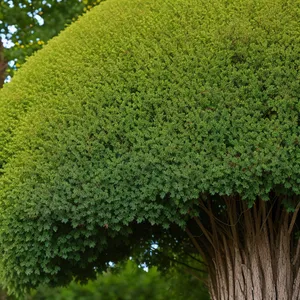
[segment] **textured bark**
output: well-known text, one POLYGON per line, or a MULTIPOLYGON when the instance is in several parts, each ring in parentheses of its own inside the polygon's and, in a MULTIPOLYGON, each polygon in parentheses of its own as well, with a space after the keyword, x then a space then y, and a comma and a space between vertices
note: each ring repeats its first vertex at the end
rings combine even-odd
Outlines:
MULTIPOLYGON (((213 200, 200 201, 200 205, 206 216, 195 217, 194 223, 189 225, 187 232, 196 248, 206 261, 208 266, 209 280, 208 284, 212 300, 296 300, 300 299, 300 242, 296 240, 294 230, 298 217, 299 203, 294 213, 288 213, 281 204, 280 199, 274 199, 267 202, 258 199, 253 208, 248 208, 245 202, 235 198, 225 197, 224 202, 224 210, 220 214, 220 205, 216 206, 220 199, 215 204, 213 200), (197 228, 204 234, 199 235, 197 228)), ((299 199, 290 199, 297 203, 299 199)))
POLYGON ((7 62, 4 57, 4 47, 2 42, 0 38, 0 88, 2 88, 6 77, 7 62))
POLYGON ((0 300, 7 300, 8 298, 6 291, 4 290, 0 287, 0 300))

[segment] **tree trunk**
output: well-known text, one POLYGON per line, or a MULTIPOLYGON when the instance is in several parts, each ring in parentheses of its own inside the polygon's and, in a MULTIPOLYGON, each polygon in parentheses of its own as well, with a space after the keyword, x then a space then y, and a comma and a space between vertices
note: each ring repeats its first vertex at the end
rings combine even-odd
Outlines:
POLYGON ((0 292, 0 300, 7 300, 8 299, 6 291, 1 289, 0 292))
MULTIPOLYGON (((195 246, 206 261, 208 266, 209 279, 208 286, 212 300, 300 300, 300 241, 296 240, 294 230, 300 203, 294 212, 288 213, 283 207, 279 199, 267 201, 258 200, 251 209, 244 201, 228 197, 223 199, 224 206, 220 206, 220 200, 213 202, 212 200, 200 202, 200 206, 205 214, 194 218, 194 225, 190 224, 187 231, 195 246), (200 228, 201 234, 197 233, 200 228)), ((290 200, 299 204, 299 197, 290 200)))
POLYGON ((7 62, 4 57, 4 47, 2 42, 0 38, 0 88, 2 88, 6 77, 7 62))

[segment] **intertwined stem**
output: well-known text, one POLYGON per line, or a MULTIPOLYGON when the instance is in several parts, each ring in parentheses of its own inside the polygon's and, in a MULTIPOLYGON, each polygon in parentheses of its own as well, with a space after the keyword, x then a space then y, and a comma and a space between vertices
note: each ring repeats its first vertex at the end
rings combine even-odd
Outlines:
POLYGON ((207 262, 209 277, 209 287, 212 300, 246 299, 257 300, 296 300, 300 299, 300 274, 299 270, 300 264, 300 242, 295 239, 295 226, 297 222, 300 205, 299 203, 293 213, 289 213, 283 208, 281 200, 277 198, 266 202, 259 199, 250 209, 246 202, 234 197, 222 197, 223 202, 210 200, 199 200, 203 214, 194 218, 194 225, 190 225, 186 230, 194 245, 198 251, 207 262), (197 230, 201 231, 203 235, 195 234, 197 230))

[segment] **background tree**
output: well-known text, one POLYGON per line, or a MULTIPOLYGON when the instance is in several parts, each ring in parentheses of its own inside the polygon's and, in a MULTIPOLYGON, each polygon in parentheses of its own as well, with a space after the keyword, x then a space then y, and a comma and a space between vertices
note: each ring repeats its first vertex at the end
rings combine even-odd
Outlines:
POLYGON ((167 238, 170 244, 180 242, 184 231, 204 259, 209 273, 209 286, 212 299, 298 299, 300 294, 300 242, 295 236, 299 223, 300 171, 299 84, 300 30, 298 3, 281 0, 245 1, 230 1, 174 0, 170 1, 110 0, 101 4, 71 26, 28 61, 8 85, 0 92, 0 169, 0 222, 1 278, 10 291, 18 293, 41 284, 63 285, 74 277, 80 280, 96 276, 95 272, 106 269, 109 263, 125 259, 151 241, 158 241, 159 250, 167 238))
POLYGON ((150 299, 157 300, 173 299, 180 300, 180 299, 191 300, 197 299, 204 300, 209 299, 207 293, 202 289, 196 288, 198 284, 196 279, 192 276, 183 276, 174 268, 167 278, 162 276, 155 268, 150 268, 148 273, 139 267, 132 261, 128 261, 120 267, 119 273, 114 273, 108 272, 101 275, 95 281, 91 281, 86 285, 82 285, 72 282, 69 286, 62 288, 50 288, 46 286, 40 288, 31 295, 30 299, 35 300, 72 300, 81 299, 90 300, 97 299, 114 300, 118 299, 127 300, 146 300, 150 299))
POLYGON ((0 86, 1 88, 7 75, 13 76, 14 71, 22 65, 28 57, 38 50, 50 39, 55 36, 63 29, 77 19, 80 15, 102 1, 100 0, 76 0, 70 1, 64 0, 60 1, 54 0, 34 0, 30 1, 26 0, 4 0, 0 2, 0 86), (9 40, 14 46, 4 49, 1 39, 9 40), (7 62, 10 62, 9 68, 7 70, 7 62))
POLYGON ((0 89, 3 85, 5 80, 6 74, 7 65, 7 61, 4 56, 4 47, 2 42, 0 39, 0 89))

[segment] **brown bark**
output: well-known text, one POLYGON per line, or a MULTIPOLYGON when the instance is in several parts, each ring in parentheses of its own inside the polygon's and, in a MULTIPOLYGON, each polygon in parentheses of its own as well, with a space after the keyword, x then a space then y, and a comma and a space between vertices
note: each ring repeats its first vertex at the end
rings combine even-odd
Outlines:
POLYGON ((4 290, 0 287, 0 300, 7 300, 8 298, 6 291, 4 290))
POLYGON ((224 203, 222 214, 220 211, 220 199, 218 199, 218 208, 212 200, 200 201, 200 206, 206 215, 206 222, 202 221, 203 217, 195 217, 193 222, 186 230, 194 245, 202 257, 206 260, 209 277, 208 284, 212 300, 300 300, 300 241, 295 240, 295 226, 298 216, 300 203, 293 214, 286 212, 278 198, 268 201, 257 200, 252 208, 248 208, 245 202, 237 198, 223 197, 224 203), (203 232, 201 236, 198 231, 203 232))
POLYGON ((2 88, 6 77, 7 61, 5 60, 4 53, 4 47, 2 42, 0 38, 0 88, 2 88))

